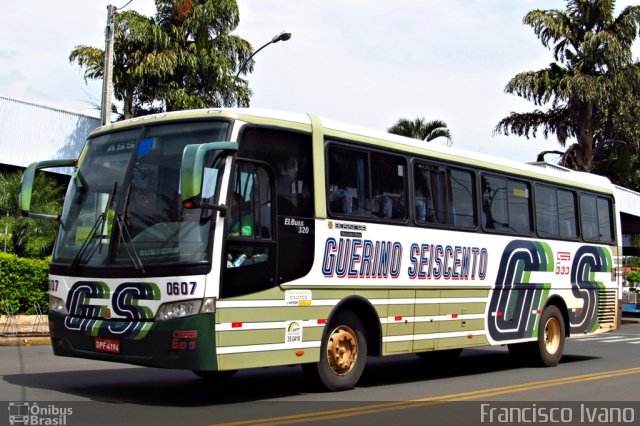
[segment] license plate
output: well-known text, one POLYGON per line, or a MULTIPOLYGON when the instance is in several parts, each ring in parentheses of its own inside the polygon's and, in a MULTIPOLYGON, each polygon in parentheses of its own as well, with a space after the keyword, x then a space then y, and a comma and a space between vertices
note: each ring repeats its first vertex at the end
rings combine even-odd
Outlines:
POLYGON ((112 353, 120 353, 120 339, 115 339, 103 338, 95 337, 95 349, 98 351, 112 353))

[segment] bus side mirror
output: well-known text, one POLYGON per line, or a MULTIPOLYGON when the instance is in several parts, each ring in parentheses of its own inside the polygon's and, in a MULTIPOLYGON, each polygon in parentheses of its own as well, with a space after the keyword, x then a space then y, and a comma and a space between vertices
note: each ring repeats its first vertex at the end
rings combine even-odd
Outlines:
POLYGON ((19 196, 19 211, 22 216, 33 218, 53 220, 58 220, 59 216, 55 215, 31 212, 31 200, 33 192, 33 188, 37 171, 42 169, 64 167, 76 167, 78 160, 76 159, 62 159, 60 160, 49 160, 32 163, 27 168, 23 174, 21 182, 21 188, 19 196))
POLYGON ((184 147, 181 164, 181 173, 180 188, 183 206, 186 208, 210 208, 224 212, 226 211, 226 206, 222 206, 207 204, 203 204, 203 198, 208 198, 203 195, 206 183, 207 189, 216 187, 218 176, 212 173, 212 169, 205 169, 205 159, 208 152, 215 151, 219 151, 219 155, 224 152, 237 152, 238 144, 234 142, 211 142, 211 143, 188 145, 184 147))

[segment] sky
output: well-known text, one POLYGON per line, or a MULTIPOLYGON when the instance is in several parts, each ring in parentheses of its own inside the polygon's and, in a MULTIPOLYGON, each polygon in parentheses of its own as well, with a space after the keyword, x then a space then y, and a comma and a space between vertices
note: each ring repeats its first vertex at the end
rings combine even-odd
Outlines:
MULTIPOLYGON (((565 9, 564 0, 238 0, 240 24, 233 33, 250 42, 255 50, 283 31, 292 33, 291 40, 270 45, 256 55, 254 71, 246 77, 253 92, 252 107, 316 114, 330 119, 383 131, 392 126, 399 118, 441 120, 448 124, 455 147, 523 162, 535 161, 538 152, 560 148, 554 137, 530 139, 493 134, 496 124, 510 113, 532 111, 535 107, 532 103, 504 92, 506 83, 519 72, 542 69, 553 61, 552 53, 542 46, 531 28, 522 24, 522 18, 532 9, 565 9)), ((26 101, 93 116, 100 115, 93 106, 100 103, 101 81, 84 82, 82 69, 67 60, 71 49, 81 44, 104 48, 104 30, 109 3, 123 9, 129 0, 66 0, 62 2, 30 0, 4 5, 0 22, 0 96, 26 101)), ((148 16, 155 15, 154 0, 134 0, 125 7, 148 16)), ((616 13, 637 1, 617 0, 616 13)), ((634 58, 640 57, 640 41, 634 44, 634 58)))

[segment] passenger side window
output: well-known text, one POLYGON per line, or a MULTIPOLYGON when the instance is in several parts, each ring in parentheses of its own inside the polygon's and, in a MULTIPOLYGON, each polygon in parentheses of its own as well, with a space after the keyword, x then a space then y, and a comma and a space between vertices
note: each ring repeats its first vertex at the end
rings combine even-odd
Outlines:
POLYGON ((369 195, 369 184, 368 161, 366 153, 338 147, 331 147, 329 151, 329 192, 328 196, 329 212, 333 214, 343 215, 371 216, 371 211, 368 205, 369 195))
POLYGON ((386 219, 393 219, 402 220, 406 219, 405 186, 406 175, 404 158, 394 156, 376 153, 371 154, 371 164, 372 186, 374 195, 372 212, 375 217, 386 219))
POLYGON ((582 235, 585 240, 603 242, 613 242, 612 222, 613 220, 611 203, 609 199, 588 194, 580 194, 580 211, 582 235))
POLYGON ((525 182, 493 176, 488 176, 484 175, 482 179, 482 223, 484 229, 527 235, 531 233, 530 196, 529 184, 525 182))
POLYGON ((575 195, 572 191, 563 190, 537 185, 535 189, 536 207, 536 223, 539 236, 544 237, 573 239, 577 238, 575 195))
POLYGON ((328 152, 328 210, 330 214, 339 216, 344 215, 395 221, 403 221, 407 218, 406 201, 406 167, 404 158, 397 156, 376 152, 367 152, 331 145, 328 152))
POLYGON ((420 224, 427 223, 470 229, 475 227, 474 179, 472 173, 462 170, 454 169, 446 166, 417 162, 414 167, 414 180, 415 194, 414 203, 416 212, 416 222, 420 224))

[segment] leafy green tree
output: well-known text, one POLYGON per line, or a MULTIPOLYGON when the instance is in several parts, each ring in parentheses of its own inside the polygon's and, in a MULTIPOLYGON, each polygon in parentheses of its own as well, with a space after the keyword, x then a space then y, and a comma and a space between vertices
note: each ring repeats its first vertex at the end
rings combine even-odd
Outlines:
MULTIPOLYGON (((122 102, 121 118, 125 119, 141 115, 163 111, 148 92, 158 87, 158 83, 163 78, 170 76, 177 63, 176 52, 169 50, 170 43, 169 39, 154 22, 151 18, 142 16, 133 10, 116 14, 114 40, 113 94, 115 99, 122 102)), ((84 79, 102 79, 104 75, 104 50, 90 46, 79 45, 74 48, 69 57, 70 62, 77 62, 80 67, 85 68, 84 79)), ((114 104, 114 112, 118 113, 114 104)))
MULTIPOLYGON (((160 90, 168 111, 189 108, 198 108, 227 105, 248 106, 251 93, 245 80, 235 81, 234 77, 239 67, 252 55, 252 46, 245 40, 231 33, 239 25, 239 11, 235 0, 156 0, 157 13, 156 22, 171 39, 173 48, 179 53, 177 65, 173 74, 162 82, 160 90)), ((244 74, 253 69, 253 61, 240 71, 244 74)))
MULTIPOLYGON (((42 257, 49 254, 57 233, 58 223, 53 221, 29 219, 19 216, 18 196, 20 191, 20 184, 23 172, 8 173, 3 171, 0 175, 0 187, 4 190, 0 191, 0 211, 5 212, 6 216, 2 218, 1 223, 3 230, 6 224, 10 237, 9 250, 21 257, 42 257)), ((36 177, 32 199, 32 210, 42 213, 53 214, 61 213, 64 194, 64 185, 59 184, 56 180, 40 172, 36 177)))
MULTIPOLYGON (((240 65, 250 57, 253 49, 248 42, 237 36, 230 34, 239 24, 239 11, 235 0, 156 0, 156 19, 143 16, 134 11, 124 11, 116 15, 115 25, 113 82, 115 99, 122 102, 123 108, 121 117, 125 119, 150 113, 183 109, 213 107, 236 104, 248 106, 251 93, 245 80, 233 81, 240 65)), ((71 52, 69 59, 85 69, 84 79, 102 79, 104 72, 104 50, 90 46, 78 45, 71 52)), ((251 60, 240 72, 245 74, 254 68, 251 60)))
POLYGON ((444 121, 439 120, 427 121, 421 117, 417 117, 416 119, 412 120, 401 118, 393 126, 388 129, 389 133, 400 135, 428 142, 440 137, 444 137, 447 141, 447 145, 451 145, 453 143, 451 133, 444 121))
POLYGON ((563 160, 564 164, 578 170, 593 171, 595 158, 606 158, 606 146, 626 144, 629 151, 637 151, 640 141, 622 129, 628 125, 621 116, 630 117, 635 128, 640 120, 636 102, 630 102, 629 98, 637 89, 634 84, 640 76, 637 62, 633 61, 631 47, 637 37, 640 20, 640 6, 629 6, 614 18, 615 0, 567 0, 567 10, 533 10, 525 16, 523 22, 531 26, 543 45, 551 50, 555 61, 548 68, 518 74, 510 80, 505 89, 507 93, 525 98, 541 108, 527 113, 512 113, 497 124, 496 132, 534 138, 541 128, 544 138, 554 133, 563 149, 571 137, 577 141, 567 148, 563 160))

